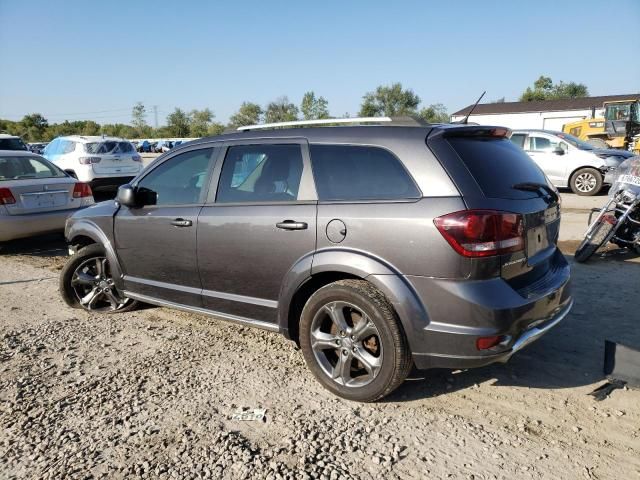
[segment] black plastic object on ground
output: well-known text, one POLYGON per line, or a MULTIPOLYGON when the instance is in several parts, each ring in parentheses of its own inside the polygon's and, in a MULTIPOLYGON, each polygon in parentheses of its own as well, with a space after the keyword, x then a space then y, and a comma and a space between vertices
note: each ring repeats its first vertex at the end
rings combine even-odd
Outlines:
POLYGON ((630 387, 640 388, 640 350, 618 343, 607 340, 605 340, 604 374, 611 380, 616 380, 625 382, 630 387))

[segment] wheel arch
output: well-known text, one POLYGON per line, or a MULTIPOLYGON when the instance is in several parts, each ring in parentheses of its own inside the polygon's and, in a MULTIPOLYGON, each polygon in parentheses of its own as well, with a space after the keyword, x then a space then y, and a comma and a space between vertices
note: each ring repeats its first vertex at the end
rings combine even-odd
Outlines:
POLYGON ((346 249, 326 249, 302 259, 290 270, 285 278, 278 303, 279 307, 278 317, 279 329, 286 337, 298 343, 300 313, 306 302, 319 288, 336 281, 346 279, 361 279, 369 282, 382 292, 391 304, 397 314, 411 347, 413 332, 422 331, 429 322, 428 314, 417 293, 403 275, 391 265, 376 257, 361 251, 346 249))

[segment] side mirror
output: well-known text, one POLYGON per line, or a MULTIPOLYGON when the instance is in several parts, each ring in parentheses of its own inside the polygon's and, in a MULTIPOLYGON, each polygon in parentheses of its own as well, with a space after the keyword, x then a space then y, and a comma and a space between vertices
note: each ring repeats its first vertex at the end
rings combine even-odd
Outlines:
POLYGON ((563 155, 566 153, 564 149, 559 145, 552 151, 557 155, 563 155))
POLYGON ((129 207, 133 207, 137 206, 135 190, 130 184, 124 184, 119 187, 117 192, 116 201, 122 205, 129 207))

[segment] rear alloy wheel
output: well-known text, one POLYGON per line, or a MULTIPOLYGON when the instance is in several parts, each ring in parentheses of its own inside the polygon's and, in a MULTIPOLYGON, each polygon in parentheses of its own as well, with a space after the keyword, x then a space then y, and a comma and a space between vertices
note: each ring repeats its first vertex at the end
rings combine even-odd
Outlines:
POLYGON ((360 280, 343 280, 328 285, 318 290, 308 301, 303 310, 300 327, 300 344, 308 366, 320 383, 334 393, 347 399, 366 402, 378 400, 398 387, 409 373, 412 363, 405 335, 394 311, 384 296, 368 282, 360 280))
POLYGON ((570 179, 570 187, 575 194, 583 196, 590 196, 595 195, 602 189, 603 179, 602 173, 596 169, 586 167, 588 168, 582 168, 573 173, 570 179))
POLYGON ((82 308, 88 311, 100 313, 112 313, 128 311, 136 307, 137 302, 124 296, 116 289, 114 280, 112 277, 109 262, 101 245, 94 244, 83 248, 71 257, 61 272, 60 283, 60 291, 66 303, 75 308, 82 308))

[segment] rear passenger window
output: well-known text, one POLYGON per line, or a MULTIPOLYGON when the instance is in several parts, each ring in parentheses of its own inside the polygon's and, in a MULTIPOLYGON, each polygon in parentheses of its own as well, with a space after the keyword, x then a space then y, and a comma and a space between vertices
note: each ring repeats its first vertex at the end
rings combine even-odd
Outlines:
POLYGON ((76 143, 72 141, 66 140, 61 140, 59 145, 58 154, 65 154, 74 152, 76 147, 76 143))
POLYGON ((233 146, 228 148, 222 169, 216 201, 221 203, 242 202, 293 201, 297 199, 303 165, 300 145, 249 145, 247 146, 233 146))
POLYGON ((397 158, 385 149, 376 147, 332 145, 311 145, 311 157, 315 181, 319 199, 326 201, 387 200, 419 198, 421 195, 415 184, 397 158))

